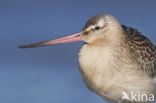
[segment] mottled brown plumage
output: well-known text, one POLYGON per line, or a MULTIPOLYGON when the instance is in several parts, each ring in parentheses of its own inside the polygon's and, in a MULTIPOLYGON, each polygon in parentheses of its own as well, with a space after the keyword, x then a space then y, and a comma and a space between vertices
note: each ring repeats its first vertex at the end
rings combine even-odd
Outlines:
POLYGON ((136 29, 122 25, 122 27, 126 35, 126 39, 129 44, 130 48, 132 51, 132 53, 134 53, 136 57, 137 62, 140 64, 140 67, 143 71, 149 75, 149 76, 154 77, 156 76, 156 48, 149 39, 136 30, 136 29))

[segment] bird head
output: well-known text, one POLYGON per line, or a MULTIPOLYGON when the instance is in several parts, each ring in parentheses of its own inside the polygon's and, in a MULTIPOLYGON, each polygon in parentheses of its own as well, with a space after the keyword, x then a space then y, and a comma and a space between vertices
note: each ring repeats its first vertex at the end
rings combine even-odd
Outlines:
POLYGON ((43 46, 58 44, 72 42, 79 41, 83 41, 87 43, 87 44, 94 45, 98 45, 108 43, 110 41, 115 41, 120 36, 115 34, 121 32, 121 26, 119 22, 112 16, 107 14, 102 14, 100 15, 96 15, 90 18, 87 22, 85 26, 82 30, 81 32, 67 36, 61 38, 55 39, 50 40, 37 43, 21 46, 18 47, 21 48, 29 48, 43 46))
POLYGON ((115 35, 120 32, 121 32, 121 26, 119 22, 112 16, 107 14, 100 14, 102 15, 97 15, 90 18, 87 22, 85 26, 82 30, 83 39, 86 43, 91 44, 100 44, 98 43, 103 44, 100 42, 112 41, 113 39, 113 41, 117 39, 118 38, 116 37, 120 35, 115 35))

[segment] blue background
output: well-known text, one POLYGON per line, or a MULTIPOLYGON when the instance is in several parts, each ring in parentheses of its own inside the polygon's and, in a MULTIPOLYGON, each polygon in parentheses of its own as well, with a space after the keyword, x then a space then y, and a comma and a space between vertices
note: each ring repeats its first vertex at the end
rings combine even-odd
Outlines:
POLYGON ((95 15, 95 14, 106 13, 114 15, 121 23, 136 28, 149 38, 156 45, 156 1, 154 0, 0 0, 0 103, 104 103, 103 99, 90 91, 86 87, 81 79, 78 68, 77 55, 82 44, 81 42, 60 45, 37 48, 25 49, 21 49, 17 48, 17 46, 36 42, 46 40, 53 38, 64 36, 70 34, 81 31, 85 23, 89 17, 95 15))

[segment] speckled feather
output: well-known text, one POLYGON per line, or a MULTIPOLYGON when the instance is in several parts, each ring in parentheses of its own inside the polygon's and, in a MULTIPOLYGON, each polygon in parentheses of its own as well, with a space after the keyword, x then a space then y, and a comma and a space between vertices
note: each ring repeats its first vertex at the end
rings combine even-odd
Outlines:
POLYGON ((122 27, 126 35, 126 40, 127 40, 132 51, 135 54, 137 62, 140 64, 140 68, 146 73, 150 76, 154 78, 156 75, 156 48, 149 39, 136 30, 136 29, 122 25, 122 27))

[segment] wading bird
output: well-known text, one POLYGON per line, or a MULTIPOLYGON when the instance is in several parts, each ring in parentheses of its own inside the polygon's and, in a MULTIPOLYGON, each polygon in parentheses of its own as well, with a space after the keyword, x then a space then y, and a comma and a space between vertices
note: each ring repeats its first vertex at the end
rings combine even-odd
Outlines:
MULTIPOLYGON (((126 96, 131 97, 131 92, 136 93, 144 93, 148 95, 151 94, 155 94, 155 88, 156 81, 155 83, 156 69, 156 47, 151 43, 149 39, 144 36, 134 28, 129 27, 120 24, 116 18, 110 15, 106 14, 102 14, 100 15, 96 15, 90 18, 81 32, 68 36, 60 38, 42 42, 28 45, 20 46, 20 48, 29 48, 34 47, 51 45, 70 42, 79 41, 83 41, 84 45, 81 48, 79 54, 79 69, 83 80, 88 88, 109 102, 119 103, 123 103, 124 101, 128 102, 141 102, 136 99, 133 101, 129 100, 123 100, 123 92, 126 96)), ((143 100, 141 103, 148 102, 150 101, 143 100)))

